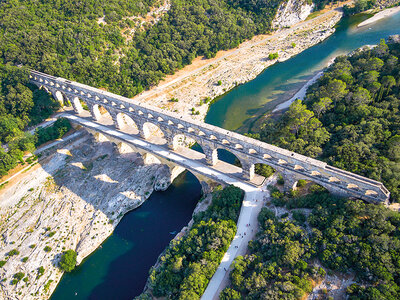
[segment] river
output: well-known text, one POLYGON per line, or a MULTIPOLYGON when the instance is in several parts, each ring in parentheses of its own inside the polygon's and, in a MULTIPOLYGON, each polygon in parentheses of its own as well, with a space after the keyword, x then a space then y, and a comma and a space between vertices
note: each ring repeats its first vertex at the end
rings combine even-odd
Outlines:
POLYGON ((275 64, 267 69, 253 80, 237 87, 219 98, 210 108, 205 120, 207 123, 243 133, 248 132, 259 118, 279 104, 291 98, 305 83, 326 66, 335 57, 342 54, 346 54, 366 44, 377 44, 380 40, 394 34, 400 34, 400 13, 391 16, 359 29, 356 25, 366 19, 367 15, 360 15, 349 18, 343 19, 337 27, 336 32, 323 42, 306 50, 294 57, 284 62, 275 64))
MULTIPOLYGON (((200 197, 201 188, 196 178, 191 173, 185 173, 176 179, 166 192, 154 192, 142 206, 124 216, 111 237, 106 240, 103 245, 90 256, 73 272, 64 275, 52 297, 53 300, 72 299, 131 299, 141 293, 148 276, 149 270, 173 236, 171 233, 179 230, 188 223, 194 208, 200 197)), ((326 66, 331 59, 338 55, 347 53, 366 44, 377 44, 381 38, 386 38, 390 35, 400 33, 400 13, 359 29, 355 26, 367 17, 357 16, 345 19, 339 24, 335 33, 325 41, 284 62, 276 64, 268 68, 254 80, 237 87, 219 99, 211 106, 205 122, 221 127, 242 132, 248 132, 258 119, 277 105, 289 99, 311 78, 326 66)), ((225 160, 232 161, 232 158, 221 152, 225 160)))

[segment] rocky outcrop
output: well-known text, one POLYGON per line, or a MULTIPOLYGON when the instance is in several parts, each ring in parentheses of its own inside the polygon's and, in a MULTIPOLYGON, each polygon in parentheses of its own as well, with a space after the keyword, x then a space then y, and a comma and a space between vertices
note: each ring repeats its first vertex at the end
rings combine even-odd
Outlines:
POLYGON ((398 35, 393 35, 389 36, 388 41, 389 45, 390 44, 400 43, 400 34, 396 34, 398 35))
POLYGON ((377 0, 375 6, 376 7, 381 8, 381 9, 393 6, 397 4, 400 4, 399 0, 377 0))
POLYGON ((168 166, 156 164, 143 165, 143 157, 133 152, 119 152, 116 146, 109 142, 96 143, 91 135, 85 133, 82 138, 69 145, 60 148, 46 160, 41 162, 41 166, 14 185, 2 190, 0 196, 0 261, 6 261, 0 268, 0 299, 48 299, 63 274, 58 267, 60 255, 66 249, 76 250, 79 263, 98 247, 113 231, 125 213, 141 205, 155 189, 164 189, 168 187, 171 176, 168 166), (13 282, 15 273, 23 273, 23 279, 18 282, 13 282))
POLYGON ((301 21, 305 20, 312 11, 315 5, 313 3, 309 4, 307 0, 289 0, 281 3, 279 7, 272 25, 274 29, 278 29, 291 26, 301 21))

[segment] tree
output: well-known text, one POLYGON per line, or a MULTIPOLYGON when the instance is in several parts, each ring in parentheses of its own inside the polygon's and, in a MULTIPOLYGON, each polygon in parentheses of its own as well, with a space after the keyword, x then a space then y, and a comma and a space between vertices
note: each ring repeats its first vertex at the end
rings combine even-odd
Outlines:
POLYGON ((346 85, 347 84, 342 81, 337 79, 331 80, 328 84, 326 88, 326 92, 329 96, 335 103, 339 101, 341 99, 347 94, 346 85))
POLYGON ((59 263, 60 268, 64 271, 66 272, 70 272, 75 268, 77 260, 76 261, 77 256, 76 252, 73 250, 67 250, 62 254, 61 259, 59 263))
POLYGON ((328 97, 322 97, 324 98, 320 98, 318 102, 314 103, 312 107, 314 112, 317 114, 317 118, 319 119, 321 115, 322 114, 326 112, 330 107, 332 103, 332 99, 331 99, 328 97))
POLYGON ((306 125, 310 119, 314 117, 314 113, 311 111, 307 109, 306 105, 302 104, 302 100, 296 99, 290 106, 288 112, 284 115, 286 116, 288 125, 295 133, 297 137, 299 131, 301 127, 306 125))

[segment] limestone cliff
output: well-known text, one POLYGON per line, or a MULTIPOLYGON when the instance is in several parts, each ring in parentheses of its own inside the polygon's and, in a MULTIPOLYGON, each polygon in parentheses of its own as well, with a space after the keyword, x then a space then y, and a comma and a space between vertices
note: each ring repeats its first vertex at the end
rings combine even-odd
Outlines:
POLYGON ((301 21, 305 20, 312 11, 314 7, 313 3, 309 4, 310 2, 306 0, 288 0, 281 3, 278 9, 274 20, 272 24, 274 29, 280 29, 286 27, 291 26, 301 21))
POLYGON ((6 261, 0 268, 0 299, 48 299, 63 274, 57 267, 61 252, 67 249, 77 250, 79 262, 97 248, 112 232, 125 213, 139 206, 150 196, 154 189, 167 189, 171 175, 168 167, 156 164, 144 165, 142 158, 133 152, 121 154, 111 142, 95 143, 91 135, 86 133, 78 140, 58 150, 46 160, 41 162, 41 166, 28 174, 16 184, 0 191, 0 261, 6 261), (23 273, 23 280, 13 284, 14 274, 23 273))

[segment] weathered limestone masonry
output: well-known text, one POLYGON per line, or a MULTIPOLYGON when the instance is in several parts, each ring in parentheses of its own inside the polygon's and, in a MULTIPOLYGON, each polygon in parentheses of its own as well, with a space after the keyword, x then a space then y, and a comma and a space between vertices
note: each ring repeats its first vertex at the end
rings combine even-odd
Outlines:
MULTIPOLYGON (((374 203, 388 203, 390 193, 382 183, 330 166, 325 163, 281 148, 214 126, 193 120, 146 104, 136 103, 130 99, 82 84, 31 70, 30 77, 31 82, 46 89, 59 101, 69 101, 77 114, 81 114, 83 110, 82 103, 86 104, 95 123, 101 116, 100 107, 108 111, 115 127, 119 131, 124 125, 124 120, 129 119, 136 125, 140 136, 143 140, 147 140, 150 136, 149 126, 157 126, 163 134, 166 141, 166 145, 171 152, 179 146, 179 140, 183 137, 191 138, 202 147, 207 164, 212 167, 216 165, 218 161, 217 149, 224 149, 234 154, 241 163, 242 169, 241 180, 251 181, 254 176, 254 168, 257 163, 269 165, 282 174, 285 180, 285 189, 288 190, 295 187, 299 179, 310 180, 324 187, 332 193, 339 195, 359 198, 374 203)), ((183 161, 174 161, 179 166, 188 167, 183 161)))

